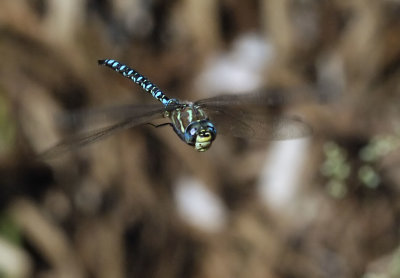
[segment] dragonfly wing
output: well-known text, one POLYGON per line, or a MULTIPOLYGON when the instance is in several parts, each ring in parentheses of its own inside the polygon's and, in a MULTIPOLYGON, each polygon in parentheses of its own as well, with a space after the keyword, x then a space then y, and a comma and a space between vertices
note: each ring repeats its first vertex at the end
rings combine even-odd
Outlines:
POLYGON ((238 94, 231 94, 221 95, 197 101, 196 104, 201 106, 212 107, 230 107, 241 106, 244 104, 251 106, 278 107, 280 107, 294 103, 298 103, 311 100, 311 95, 309 90, 303 88, 295 90, 275 88, 265 88, 250 93, 238 94))
POLYGON ((126 105, 122 105, 102 108, 85 109, 77 111, 64 115, 60 119, 60 125, 65 128, 71 129, 82 128, 98 125, 103 125, 112 123, 121 122, 126 119, 131 119, 145 115, 151 115, 156 114, 161 112, 159 111, 170 111, 178 107, 172 106, 168 106, 168 108, 163 108, 163 106, 159 104, 138 105, 134 104, 130 104, 126 105))
POLYGON ((279 140, 299 138, 307 136, 311 134, 311 128, 298 117, 285 115, 283 111, 284 109, 284 99, 271 94, 268 97, 256 95, 245 95, 221 96, 197 102, 206 112, 217 128, 218 132, 236 137, 255 139, 279 140))
POLYGON ((105 138, 114 134, 119 131, 126 129, 149 122, 150 121, 162 118, 165 111, 166 111, 165 107, 157 110, 152 110, 148 112, 141 115, 137 115, 134 117, 125 118, 125 119, 106 127, 87 132, 74 135, 61 142, 48 150, 39 155, 40 158, 46 158, 53 157, 60 154, 70 150, 82 147, 105 138))
POLYGON ((251 138, 258 139, 277 140, 283 140, 300 138, 309 136, 312 134, 312 130, 309 125, 302 121, 299 117, 295 116, 287 115, 273 115, 266 117, 250 117, 244 120, 247 125, 253 129, 252 136, 251 138))
POLYGON ((299 138, 309 136, 312 132, 310 127, 298 117, 285 115, 266 115, 247 113, 243 111, 233 111, 229 109, 223 110, 219 110, 205 109, 210 119, 216 126, 218 133, 225 135, 230 135, 235 137, 253 139, 281 140, 299 138))
POLYGON ((221 110, 206 109, 207 114, 210 119, 216 127, 218 134, 229 135, 234 137, 245 138, 252 138, 255 134, 255 130, 249 125, 243 121, 236 115, 227 111, 221 110))

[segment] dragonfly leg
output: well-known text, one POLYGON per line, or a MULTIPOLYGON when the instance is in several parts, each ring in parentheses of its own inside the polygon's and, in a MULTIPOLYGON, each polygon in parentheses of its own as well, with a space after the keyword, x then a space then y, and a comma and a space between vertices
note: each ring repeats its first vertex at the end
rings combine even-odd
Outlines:
POLYGON ((156 125, 152 123, 146 123, 156 128, 167 126, 169 126, 173 127, 172 123, 166 122, 168 123, 164 123, 156 125))

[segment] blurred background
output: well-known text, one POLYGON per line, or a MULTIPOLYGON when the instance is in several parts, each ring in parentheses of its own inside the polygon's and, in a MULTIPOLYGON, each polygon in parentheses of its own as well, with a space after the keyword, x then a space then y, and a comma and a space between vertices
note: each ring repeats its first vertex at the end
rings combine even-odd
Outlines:
POLYGON ((167 1, 111 0, 13 0, 0 3, 0 277, 280 277, 284 278, 299 277, 400 277, 400 0, 334 0, 330 1, 302 0, 173 0, 167 1), (178 139, 170 128, 156 128, 146 125, 121 132, 98 143, 45 160, 37 159, 36 155, 66 137, 72 131, 62 127, 56 117, 78 110, 132 103, 156 103, 141 88, 112 71, 96 64, 102 58, 116 59, 129 65, 148 77, 171 97, 195 101, 225 93, 237 94, 271 86, 284 90, 297 87, 310 88, 316 99, 288 106, 289 111, 302 117, 313 129, 312 136, 295 140, 263 142, 219 136, 209 151, 200 154, 178 139))

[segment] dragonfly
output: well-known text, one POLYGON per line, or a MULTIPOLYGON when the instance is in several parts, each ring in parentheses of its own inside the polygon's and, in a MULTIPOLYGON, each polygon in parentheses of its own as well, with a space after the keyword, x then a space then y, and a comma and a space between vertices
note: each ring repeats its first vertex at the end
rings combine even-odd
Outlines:
POLYGON ((118 131, 149 123, 156 120, 164 119, 168 121, 155 127, 170 126, 181 140, 199 152, 206 152, 215 140, 218 134, 223 134, 241 138, 254 139, 281 140, 299 138, 307 136, 311 133, 310 127, 297 116, 287 116, 282 113, 283 108, 293 99, 285 97, 280 90, 276 89, 261 90, 260 92, 234 95, 224 95, 203 99, 193 102, 170 98, 145 76, 124 64, 112 59, 98 60, 98 64, 108 67, 121 74, 140 86, 162 104, 133 104, 103 109, 99 109, 72 115, 71 119, 96 118, 111 119, 114 123, 103 128, 73 136, 42 153, 44 157, 60 153, 76 147, 82 147, 114 134, 118 131))

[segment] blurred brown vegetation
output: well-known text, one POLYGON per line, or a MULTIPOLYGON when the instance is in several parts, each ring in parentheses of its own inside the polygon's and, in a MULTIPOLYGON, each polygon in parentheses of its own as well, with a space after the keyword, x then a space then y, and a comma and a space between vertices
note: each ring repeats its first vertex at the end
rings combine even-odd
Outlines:
POLYGON ((325 277, 400 277, 399 235, 400 231, 400 155, 399 151, 400 93, 400 2, 395 0, 352 0, 346 1, 286 0, 234 1, 230 0, 110 1, 13 0, 0 3, 0 277, 325 277), (285 88, 302 85, 320 93, 327 102, 321 105, 303 105, 297 109, 314 129, 300 179, 301 187, 293 201, 278 209, 272 209, 259 198, 256 184, 268 150, 267 146, 253 146, 249 143, 221 137, 207 153, 199 154, 179 140, 169 129, 140 126, 83 149, 46 161, 35 160, 35 155, 63 138, 69 132, 60 128, 55 116, 75 110, 124 103, 152 103, 150 96, 114 72, 97 66, 96 59, 113 58, 126 63, 149 77, 171 97, 196 100, 208 95, 195 88, 194 81, 214 54, 229 51, 234 41, 246 33, 258 33, 274 46, 272 61, 263 70, 263 83, 285 88), (220 198, 226 210, 225 220, 216 231, 208 231, 192 225, 180 217, 174 196, 177 182, 182 176, 191 177, 202 182, 220 198))

